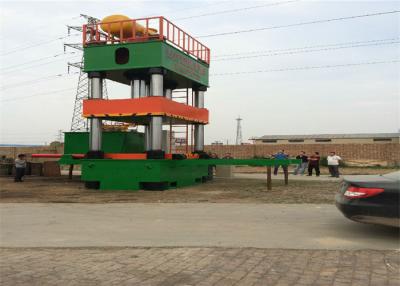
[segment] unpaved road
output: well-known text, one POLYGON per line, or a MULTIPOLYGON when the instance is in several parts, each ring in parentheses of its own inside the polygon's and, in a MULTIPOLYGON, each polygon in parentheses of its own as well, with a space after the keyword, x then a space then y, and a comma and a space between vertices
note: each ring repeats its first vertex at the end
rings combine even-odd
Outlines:
POLYGON ((282 180, 273 180, 273 190, 267 191, 266 179, 219 179, 203 184, 183 188, 164 191, 139 191, 135 192, 123 191, 102 191, 85 189, 83 183, 75 176, 72 182, 65 177, 52 178, 36 177, 27 177, 24 183, 14 183, 12 179, 2 177, 0 181, 0 202, 5 203, 106 203, 126 202, 147 203, 202 203, 206 202, 215 203, 321 203, 333 204, 334 196, 340 185, 339 180, 331 181, 300 181, 290 180, 289 185, 285 186, 282 180))
POLYGON ((342 216, 334 205, 298 204, 212 204, 208 203, 158 204, 125 203, 111 204, 32 204, 10 203, 0 205, 0 239, 2 247, 100 247, 113 246, 152 247, 181 246, 198 247, 202 246, 275 248, 296 249, 368 249, 391 250, 399 248, 399 234, 397 229, 362 224, 350 221, 342 216))

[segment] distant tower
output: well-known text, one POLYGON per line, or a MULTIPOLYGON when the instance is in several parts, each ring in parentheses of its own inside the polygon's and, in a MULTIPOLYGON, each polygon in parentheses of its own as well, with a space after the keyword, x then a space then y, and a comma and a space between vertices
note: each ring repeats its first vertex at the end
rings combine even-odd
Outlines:
POLYGON ((63 143, 63 130, 59 129, 61 130, 58 130, 57 139, 58 142, 63 143))
POLYGON ((242 131, 241 124, 242 118, 241 120, 240 116, 235 120, 237 121, 236 138, 236 145, 241 145, 242 143, 242 131))

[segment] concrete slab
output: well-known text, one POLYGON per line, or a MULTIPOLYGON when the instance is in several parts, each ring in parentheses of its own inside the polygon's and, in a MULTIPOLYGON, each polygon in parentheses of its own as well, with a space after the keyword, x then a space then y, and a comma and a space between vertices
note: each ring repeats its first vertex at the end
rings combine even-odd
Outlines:
POLYGON ((399 249, 399 234, 397 229, 355 223, 344 218, 333 205, 237 204, 139 204, 135 203, 105 204, 19 204, 0 204, 0 246, 5 247, 83 247, 106 246, 189 246, 251 247, 266 248, 309 249, 399 249))

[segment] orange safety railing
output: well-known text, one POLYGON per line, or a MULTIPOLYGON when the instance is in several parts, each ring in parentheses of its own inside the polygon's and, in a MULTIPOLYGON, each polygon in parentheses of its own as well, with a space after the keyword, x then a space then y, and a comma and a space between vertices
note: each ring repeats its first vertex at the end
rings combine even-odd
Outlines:
POLYGON ((210 63, 210 49, 168 20, 161 16, 157 17, 153 17, 118 21, 83 25, 83 47, 94 44, 108 44, 132 42, 139 42, 149 40, 157 40, 166 41, 191 56, 208 64, 210 63), (119 33, 115 31, 111 32, 115 25, 119 25, 119 33), (101 26, 109 27, 103 30, 101 26), (140 26, 140 30, 136 28, 140 26))

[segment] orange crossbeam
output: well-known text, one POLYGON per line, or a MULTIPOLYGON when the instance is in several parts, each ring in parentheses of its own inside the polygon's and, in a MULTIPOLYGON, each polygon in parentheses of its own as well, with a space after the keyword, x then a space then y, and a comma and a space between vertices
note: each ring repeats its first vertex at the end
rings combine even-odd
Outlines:
POLYGON ((83 100, 83 117, 89 118, 92 117, 124 117, 128 116, 132 117, 136 117, 152 115, 159 116, 164 116, 181 119, 202 124, 207 124, 209 119, 209 113, 207 109, 203 108, 198 108, 181 103, 159 96, 148 97, 133 99, 114 99, 110 100, 96 99, 83 100))
POLYGON ((147 159, 147 154, 143 153, 105 153, 104 156, 105 159, 126 159, 139 160, 143 160, 147 159))

